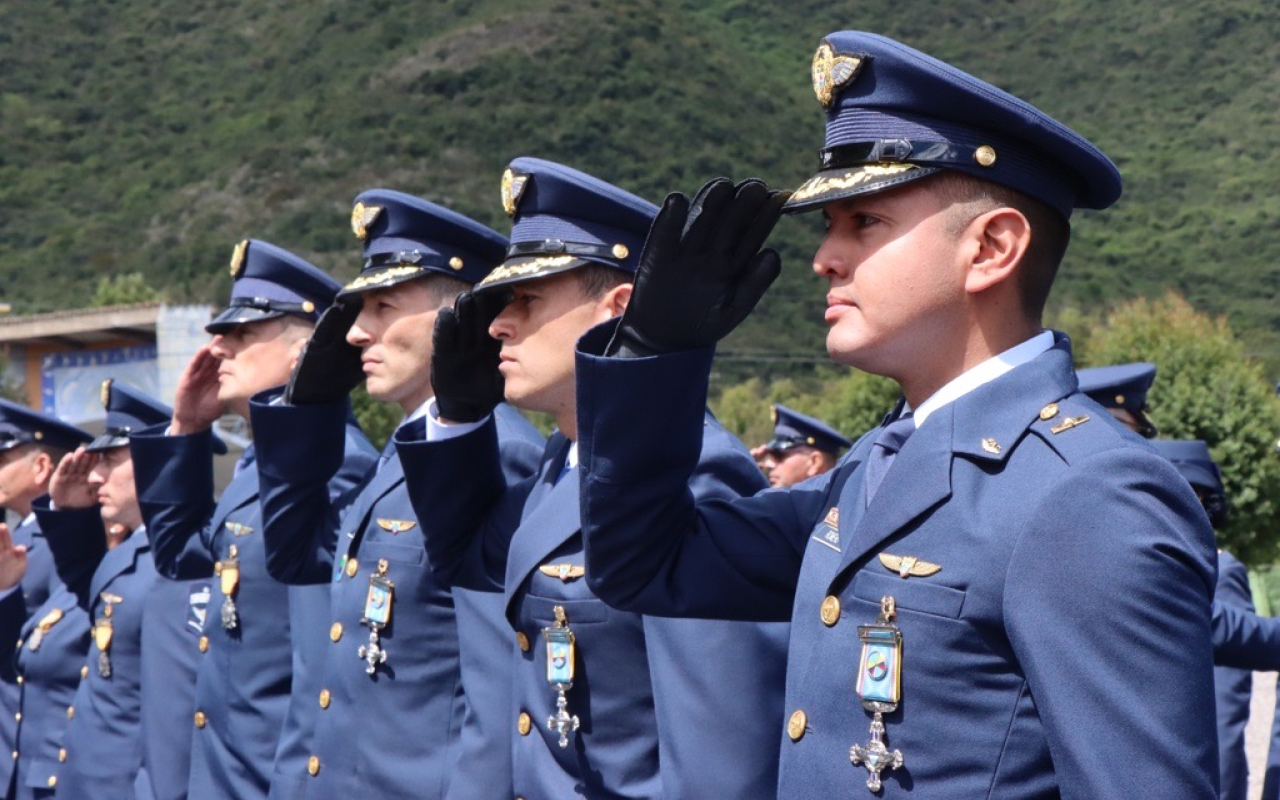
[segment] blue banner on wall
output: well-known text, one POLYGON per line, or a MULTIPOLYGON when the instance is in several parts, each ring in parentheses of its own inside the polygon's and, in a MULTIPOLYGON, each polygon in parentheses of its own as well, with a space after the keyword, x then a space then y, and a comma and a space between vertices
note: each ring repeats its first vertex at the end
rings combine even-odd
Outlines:
POLYGON ((74 425, 102 419, 105 415, 101 400, 101 384, 108 378, 123 382, 154 396, 158 395, 157 347, 154 343, 136 346, 101 350, 83 350, 44 355, 41 366, 42 396, 42 411, 60 417, 74 425))

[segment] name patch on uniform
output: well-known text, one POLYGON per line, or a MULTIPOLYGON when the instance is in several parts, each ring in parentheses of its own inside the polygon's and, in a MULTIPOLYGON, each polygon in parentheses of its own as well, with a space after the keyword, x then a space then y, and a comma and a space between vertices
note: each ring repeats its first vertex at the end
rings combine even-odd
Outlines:
POLYGON ((209 584, 200 584, 191 587, 189 592, 188 609, 186 624, 188 628, 198 633, 203 632, 207 615, 207 609, 211 594, 211 588, 209 584))
POLYGON ((812 539, 817 542, 840 553, 839 514, 839 508, 833 505, 826 516, 814 532, 812 539))

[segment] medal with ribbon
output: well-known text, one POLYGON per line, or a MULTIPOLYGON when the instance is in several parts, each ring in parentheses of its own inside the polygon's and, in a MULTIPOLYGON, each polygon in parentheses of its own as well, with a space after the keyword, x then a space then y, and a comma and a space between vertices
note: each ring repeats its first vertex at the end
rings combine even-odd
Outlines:
POLYGON ((380 646, 380 631, 390 624, 395 584, 386 577, 389 565, 387 559, 379 559, 376 572, 370 576, 370 582, 363 616, 361 622, 370 628, 369 641, 367 645, 361 645, 358 649, 357 656, 366 661, 366 673, 373 677, 379 664, 384 664, 387 659, 387 652, 380 646))
POLYGON ((871 739, 866 746, 854 744, 850 749, 850 759, 855 766, 864 765, 868 771, 867 787, 874 793, 882 788, 881 771, 902 768, 904 760, 900 750, 889 750, 884 741, 885 729, 882 715, 897 710, 901 695, 902 635, 895 622, 896 610, 894 597, 886 596, 881 599, 881 612, 875 624, 858 626, 858 636, 862 643, 857 684, 857 692, 865 709, 873 714, 870 730, 871 739))
POLYGON ((110 645, 113 637, 113 624, 111 618, 113 611, 113 602, 108 599, 102 616, 94 627, 93 636, 95 644, 99 650, 98 667, 99 675, 103 678, 111 678, 112 670, 109 654, 110 645))
POLYGON ((60 609, 55 608, 43 617, 32 632, 28 640, 28 647, 31 652, 37 652, 44 637, 52 627, 63 618, 64 612, 60 609))
POLYGON ((220 578, 220 585, 224 598, 220 611, 222 627, 226 630, 231 630, 237 627, 238 623, 237 608, 233 598, 238 586, 239 578, 238 547, 232 543, 229 548, 228 559, 219 561, 215 566, 215 575, 220 578))
POLYGON ((575 636, 569 626, 563 606, 554 606, 555 624, 541 630, 546 642, 547 682, 557 694, 556 713, 547 719, 548 728, 558 733, 560 748, 568 748, 569 734, 578 730, 580 723, 578 716, 568 714, 566 692, 573 687, 575 656, 575 636))

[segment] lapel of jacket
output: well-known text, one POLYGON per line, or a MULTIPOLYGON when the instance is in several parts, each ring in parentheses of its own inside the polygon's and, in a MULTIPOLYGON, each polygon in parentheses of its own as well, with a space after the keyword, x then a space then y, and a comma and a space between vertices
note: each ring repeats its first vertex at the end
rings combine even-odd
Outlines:
MULTIPOLYGON (((388 494, 402 485, 405 479, 403 468, 398 455, 393 454, 369 481, 345 514, 344 524, 340 527, 343 531, 352 532, 364 529, 374 522, 372 512, 377 503, 388 494)), ((351 540, 347 539, 348 547, 351 540)))
POLYGON ((138 555, 142 552, 149 550, 149 541, 143 528, 139 527, 128 538, 106 553, 94 574, 90 586, 89 600, 91 607, 96 606, 101 594, 114 579, 134 568, 138 555))
POLYGON ((543 558, 573 536, 580 530, 579 481, 573 472, 557 482, 571 443, 561 436, 555 446, 549 446, 537 483, 527 499, 521 521, 511 540, 504 583, 504 589, 509 617, 513 597, 528 575, 539 565, 543 558))
POLYGON ((952 461, 957 457, 997 464, 1007 459, 1045 405, 1069 395, 1076 387, 1069 342, 1060 335, 1053 348, 1035 359, 978 388, 935 412, 907 441, 868 507, 863 509, 861 468, 843 490, 840 505, 842 539, 844 530, 853 531, 835 578, 883 547, 884 543, 952 495, 952 461))

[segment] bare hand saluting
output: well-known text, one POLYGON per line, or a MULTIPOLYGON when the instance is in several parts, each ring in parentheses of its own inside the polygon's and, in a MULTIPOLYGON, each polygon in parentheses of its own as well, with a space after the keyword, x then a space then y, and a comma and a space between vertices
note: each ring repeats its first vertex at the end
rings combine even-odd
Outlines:
POLYGON ((209 429, 212 425, 225 411, 225 405, 218 400, 219 382, 218 373, 219 359, 212 354, 210 345, 206 344, 197 351, 179 379, 174 400, 174 412, 171 433, 178 435, 199 433, 209 429))
POLYGON ((62 458, 51 478, 49 487, 50 497, 55 507, 62 509, 87 508, 97 504, 97 488, 89 484, 89 474, 101 458, 100 454, 87 452, 83 446, 62 458))
POLYGON ((0 591, 4 591, 17 586, 25 575, 27 568, 27 549, 25 545, 14 545, 8 526, 4 523, 0 523, 0 591))

